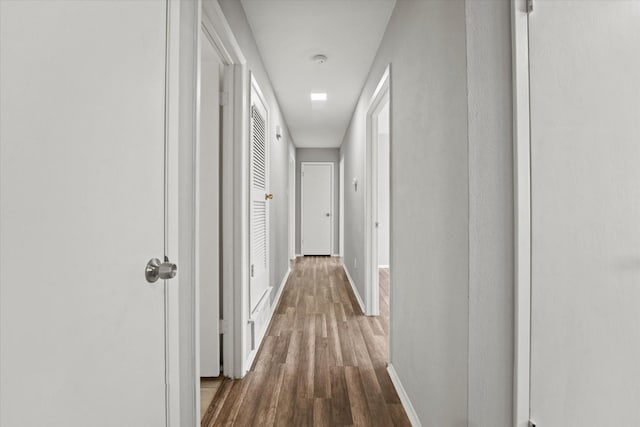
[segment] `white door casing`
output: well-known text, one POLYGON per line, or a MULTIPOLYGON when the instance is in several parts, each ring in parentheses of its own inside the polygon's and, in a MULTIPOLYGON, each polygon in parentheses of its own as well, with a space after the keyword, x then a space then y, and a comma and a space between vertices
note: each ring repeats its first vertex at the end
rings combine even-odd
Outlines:
POLYGON ((559 0, 552 2, 536 2, 529 19, 531 126, 532 281, 531 290, 531 418, 540 426, 596 425, 601 426, 635 426, 640 415, 640 309, 640 169, 637 164, 640 157, 640 57, 637 52, 640 39, 640 6, 636 1, 580 2, 559 0))
POLYGON ((290 152, 289 163, 289 195, 288 193, 289 201, 289 259, 291 260, 295 259, 295 243, 296 239, 295 232, 295 223, 296 203, 295 199, 296 177, 295 156, 290 152))
POLYGON ((197 156, 198 164, 198 187, 196 191, 196 258, 197 272, 196 279, 199 303, 199 335, 200 377, 217 377, 220 373, 220 334, 219 327, 220 311, 219 254, 220 227, 220 96, 224 66, 205 30, 201 28, 201 51, 200 118, 199 123, 200 131, 197 156))
POLYGON ((253 312, 269 290, 269 168, 269 131, 268 126, 269 120, 267 107, 258 85, 252 76, 250 114, 250 253, 249 257, 250 269, 249 309, 253 312))
POLYGON ((344 176, 345 170, 344 157, 344 153, 341 153, 340 157, 339 170, 339 255, 342 259, 344 256, 344 238, 345 234, 344 227, 344 214, 345 192, 345 181, 344 176))
POLYGON ((301 231, 302 235, 301 250, 303 255, 331 255, 333 251, 333 198, 334 176, 333 163, 325 162, 301 162, 301 231))
POLYGON ((167 252, 165 238, 165 208, 166 90, 166 64, 167 34, 167 2, 153 2, 4 2, 0 2, 0 219, 0 377, 0 424, 26 426, 42 424, 71 426, 166 425, 167 419, 165 376, 165 289, 176 281, 147 283, 143 271, 149 258, 162 258, 167 252))

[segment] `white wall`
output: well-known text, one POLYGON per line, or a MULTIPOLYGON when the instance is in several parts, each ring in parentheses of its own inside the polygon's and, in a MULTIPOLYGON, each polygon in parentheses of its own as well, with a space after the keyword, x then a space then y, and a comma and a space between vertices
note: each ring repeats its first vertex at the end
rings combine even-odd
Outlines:
POLYGON ((514 258, 513 254, 514 230, 512 119, 510 2, 506 0, 481 1, 469 0, 466 4, 467 38, 469 159, 469 405, 469 426, 513 426, 512 417, 514 326, 514 258))
POLYGON ((365 116, 369 101, 387 65, 391 62, 391 282, 393 286, 391 302, 391 360, 423 424, 429 426, 466 425, 467 401, 468 314, 468 184, 465 24, 464 2, 442 1, 398 1, 343 143, 345 159, 347 190, 345 196, 345 262, 360 293, 364 295, 364 238, 363 222, 365 116), (355 176, 360 183, 356 193, 350 182, 355 176))
POLYGON ((333 229, 334 237, 333 254, 337 254, 339 250, 339 188, 340 183, 339 178, 339 169, 340 153, 338 148, 297 148, 296 151, 296 254, 301 254, 301 240, 302 234, 300 226, 301 222, 301 162, 329 162, 333 163, 334 175, 334 190, 333 194, 334 200, 334 214, 333 229))
POLYGON ((230 26, 247 61, 247 67, 254 75, 265 98, 269 112, 269 123, 270 135, 268 136, 270 169, 269 181, 270 191, 273 195, 270 205, 270 286, 274 287, 272 298, 277 294, 282 280, 289 268, 288 249, 288 224, 294 218, 289 218, 288 181, 288 170, 289 154, 294 145, 271 84, 270 79, 266 71, 242 6, 238 0, 218 0, 221 8, 230 26), (275 134, 276 124, 282 128, 282 139, 276 140, 275 134))
POLYGON ((480 1, 398 1, 395 9, 341 147, 345 160, 345 262, 360 294, 364 296, 364 187, 365 114, 372 95, 387 64, 391 63, 390 213, 391 217, 391 360, 423 426, 511 426, 513 327, 513 224, 511 122, 511 83, 509 0, 480 1), (357 192, 352 184, 353 177, 359 181, 357 192))

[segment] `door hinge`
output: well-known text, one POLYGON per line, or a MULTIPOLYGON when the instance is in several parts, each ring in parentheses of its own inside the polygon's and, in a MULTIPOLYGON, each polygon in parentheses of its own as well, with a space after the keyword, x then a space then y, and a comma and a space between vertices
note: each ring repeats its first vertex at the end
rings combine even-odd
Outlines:
POLYGON ((531 420, 529 420, 528 425, 528 427, 536 427, 536 423, 531 420))
POLYGON ((532 13, 533 11, 533 0, 526 0, 526 9, 528 14, 532 13))
POLYGON ((219 104, 220 106, 224 106, 228 105, 229 97, 229 93, 224 91, 219 93, 219 104))
POLYGON ((224 319, 219 319, 219 332, 220 334, 224 334, 228 332, 228 322, 224 319))
POLYGON ((250 276, 253 277, 254 277, 254 265, 252 264, 250 268, 250 276))

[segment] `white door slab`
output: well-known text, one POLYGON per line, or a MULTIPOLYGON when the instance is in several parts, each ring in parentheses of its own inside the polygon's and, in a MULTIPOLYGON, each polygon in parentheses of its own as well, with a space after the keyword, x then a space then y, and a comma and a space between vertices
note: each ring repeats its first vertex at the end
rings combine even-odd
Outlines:
POLYGON ((253 80, 251 92, 250 129, 250 195, 250 293, 250 311, 253 312, 264 297, 269 288, 269 181, 269 142, 268 115, 266 104, 256 83, 253 80))
POLYGON ((640 417, 640 60, 640 3, 628 1, 536 1, 530 18, 530 41, 532 229, 531 417, 537 425, 547 427, 576 426, 636 426, 640 417))
POLYGON ((147 283, 144 272, 148 259, 164 257, 164 172, 166 5, 165 1, 91 1, 0 1, 0 245, 0 426, 164 426, 166 422, 165 391, 165 282, 147 283))
POLYGON ((220 254, 219 250, 220 228, 220 94, 223 65, 214 47, 205 32, 201 29, 201 45, 200 130, 198 165, 198 187, 197 216, 198 254, 197 252, 199 301, 200 377, 217 377, 220 373, 220 335, 219 330, 220 308, 220 272, 219 268, 220 254))
POLYGON ((301 167, 302 243, 302 255, 332 255, 333 218, 333 163, 302 162, 301 167))

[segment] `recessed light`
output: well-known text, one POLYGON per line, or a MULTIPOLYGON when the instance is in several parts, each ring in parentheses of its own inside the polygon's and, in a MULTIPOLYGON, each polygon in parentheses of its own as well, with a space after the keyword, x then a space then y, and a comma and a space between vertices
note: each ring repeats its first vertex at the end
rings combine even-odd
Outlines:
POLYGON ((310 95, 311 102, 312 101, 326 101, 327 99, 327 93, 313 92, 310 95))

